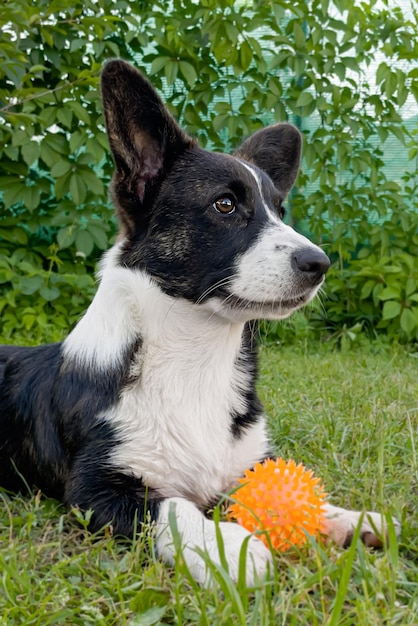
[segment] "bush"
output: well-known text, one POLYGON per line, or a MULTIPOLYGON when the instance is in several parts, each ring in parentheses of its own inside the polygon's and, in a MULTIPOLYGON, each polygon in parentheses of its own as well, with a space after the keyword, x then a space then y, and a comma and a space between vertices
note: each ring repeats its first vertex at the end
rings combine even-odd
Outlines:
POLYGON ((310 315, 311 323, 336 331, 357 325, 404 340, 418 339, 417 273, 418 269, 418 212, 416 202, 416 178, 408 173, 417 154, 417 137, 404 124, 398 109, 418 96, 418 71, 410 63, 418 55, 417 14, 404 15, 401 8, 367 0, 356 7, 353 0, 316 0, 236 2, 232 0, 182 0, 147 2, 136 0, 77 1, 55 0, 7 0, 0 13, 0 186, 2 203, 0 217, 0 309, 5 337, 11 339, 23 333, 31 340, 55 335, 78 319, 95 291, 93 272, 100 254, 113 241, 115 226, 106 193, 112 170, 98 92, 99 73, 105 59, 117 56, 130 60, 145 71, 163 92, 171 110, 201 143, 215 149, 232 149, 245 136, 274 119, 291 119, 305 132, 304 161, 297 188, 289 201, 293 221, 327 249, 334 262, 322 308, 310 315), (395 139, 405 156, 406 171, 395 180, 384 168, 385 146, 395 139))

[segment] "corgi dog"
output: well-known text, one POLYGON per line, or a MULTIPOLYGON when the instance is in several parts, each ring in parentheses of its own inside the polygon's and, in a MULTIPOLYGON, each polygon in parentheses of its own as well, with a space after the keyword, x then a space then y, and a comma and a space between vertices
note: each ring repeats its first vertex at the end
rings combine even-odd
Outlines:
MULTIPOLYGON (((205 514, 246 470, 272 454, 263 409, 256 392, 257 360, 253 323, 258 319, 282 320, 313 299, 323 284, 330 262, 322 250, 283 222, 283 203, 298 174, 302 135, 289 123, 274 124, 254 133, 231 155, 206 151, 181 129, 147 79, 127 62, 113 59, 103 68, 101 87, 107 131, 115 166, 111 192, 120 227, 116 244, 103 256, 97 293, 83 317, 62 343, 32 347, 1 346, 0 351, 0 486, 17 492, 26 482, 70 506, 92 511, 90 527, 94 532, 110 524, 114 534, 132 538, 145 519, 154 521, 156 549, 163 560, 174 563, 173 519, 186 562, 195 580, 204 583, 208 575, 203 551, 211 561, 221 563, 216 532, 221 535, 231 578, 238 579, 239 553, 245 544, 247 584, 251 584, 272 566, 271 553, 257 537, 233 522, 220 522, 218 528, 205 514)), ((384 529, 380 514, 352 512, 327 504, 327 532, 340 546, 349 542, 357 525, 361 523, 361 538, 370 545, 381 545, 384 529)))

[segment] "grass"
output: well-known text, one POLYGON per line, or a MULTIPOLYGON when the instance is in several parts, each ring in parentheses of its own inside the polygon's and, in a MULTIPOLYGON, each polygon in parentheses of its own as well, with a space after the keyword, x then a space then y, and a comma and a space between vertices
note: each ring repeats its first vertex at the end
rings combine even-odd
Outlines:
POLYGON ((398 517, 403 523, 402 537, 383 552, 372 551, 357 543, 347 550, 313 544, 301 551, 275 555, 275 569, 272 579, 247 590, 242 581, 234 586, 223 568, 212 568, 217 585, 209 589, 197 588, 180 559, 174 568, 168 568, 155 557, 152 533, 144 531, 136 541, 123 546, 107 536, 93 537, 82 528, 88 524, 78 512, 66 512, 58 503, 36 494, 15 497, 0 491, 0 614, 4 625, 20 624, 46 626, 50 624, 147 626, 152 624, 247 625, 405 626, 418 624, 417 509, 417 475, 416 434, 418 406, 417 357, 405 348, 377 348, 371 344, 344 354, 316 344, 306 349, 268 345, 263 345, 260 391, 270 418, 272 438, 278 454, 303 462, 321 477, 335 504, 352 508, 373 509, 398 517))

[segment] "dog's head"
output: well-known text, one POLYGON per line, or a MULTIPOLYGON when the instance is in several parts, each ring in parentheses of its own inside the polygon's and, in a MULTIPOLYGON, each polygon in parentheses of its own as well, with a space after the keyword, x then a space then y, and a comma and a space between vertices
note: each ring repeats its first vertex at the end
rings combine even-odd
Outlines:
POLYGON ((163 291, 171 296, 183 298, 233 321, 242 321, 258 318, 282 319, 312 299, 323 282, 330 261, 323 252, 284 223, 282 204, 297 175, 300 160, 301 138, 299 131, 289 124, 277 124, 258 131, 243 143, 233 156, 205 151, 178 126, 147 79, 126 62, 115 60, 105 66, 102 77, 102 92, 108 135, 115 163, 112 193, 121 226, 121 251, 118 262, 123 266, 146 271, 163 291))

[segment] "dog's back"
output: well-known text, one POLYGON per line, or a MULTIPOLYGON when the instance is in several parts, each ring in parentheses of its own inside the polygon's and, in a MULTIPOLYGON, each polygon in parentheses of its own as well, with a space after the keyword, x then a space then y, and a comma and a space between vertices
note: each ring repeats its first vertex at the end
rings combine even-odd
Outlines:
POLYGON ((5 345, 0 347, 0 386, 2 384, 6 367, 8 361, 14 357, 19 358, 19 356, 25 348, 19 346, 5 345))

